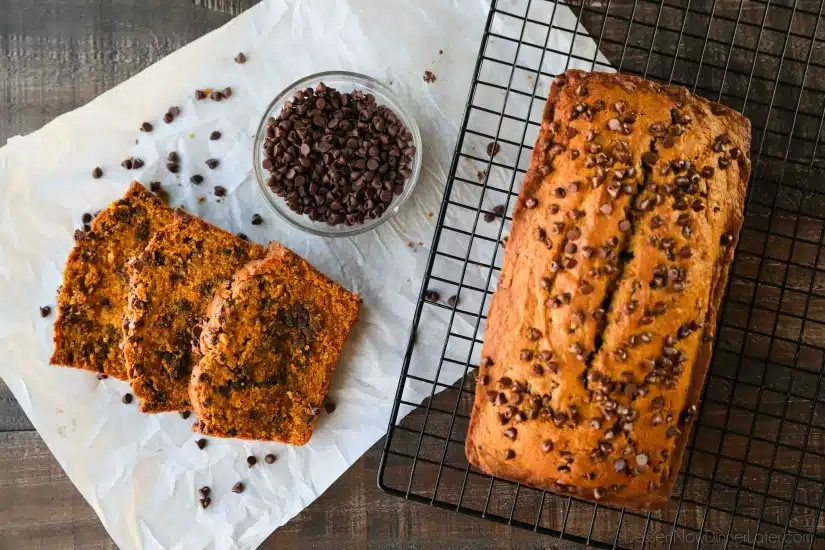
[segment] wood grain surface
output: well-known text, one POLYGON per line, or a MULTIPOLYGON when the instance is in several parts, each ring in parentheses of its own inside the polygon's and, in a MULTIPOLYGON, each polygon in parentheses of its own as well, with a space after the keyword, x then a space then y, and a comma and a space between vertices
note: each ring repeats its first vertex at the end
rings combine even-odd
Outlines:
MULTIPOLYGON (((696 451, 690 472, 699 472, 683 484, 685 497, 703 502, 711 489, 714 506, 730 507, 740 475, 748 487, 780 498, 740 498, 735 509, 746 518, 764 516, 766 524, 783 524, 789 513, 800 528, 818 521, 817 531, 825 534, 825 518, 817 514, 825 472, 825 392, 810 396, 825 355, 825 332, 807 337, 815 352, 794 345, 800 337, 793 317, 771 326, 789 307, 803 315, 800 304, 771 294, 770 276, 795 283, 786 262, 797 249, 791 241, 771 243, 778 259, 760 263, 745 253, 737 257, 737 273, 754 273, 733 283, 725 321, 737 329, 724 330, 700 423, 693 439, 696 451), (715 468, 711 458, 719 451, 725 456, 716 466, 717 478, 729 481, 712 487, 701 479, 715 468), (791 471, 799 465, 807 479, 797 484, 791 475, 767 473, 771 465, 791 471), (748 303, 758 295, 767 308, 746 316, 748 303), (794 461, 784 449, 806 448, 807 454, 794 461), (743 455, 750 428, 756 433, 747 456, 743 455), (810 374, 790 381, 791 366, 810 374), (728 365, 745 363, 740 380, 728 365), (812 418, 818 429, 806 432, 804 418, 812 418), (775 346, 765 345, 772 335, 786 337, 775 346), (786 505, 796 490, 798 506, 786 505), (800 419, 780 425, 777 419, 784 417, 800 419), (720 432, 726 421, 730 434, 720 432)), ((82 105, 180 47, 220 25, 256 2, 249 0, 0 0, 0 144, 13 135, 31 132, 61 114, 82 105)), ((800 10, 791 22, 798 35, 810 34, 822 4, 816 0, 782 1, 765 10, 765 3, 753 0, 671 0, 667 2, 614 0, 589 2, 579 16, 613 65, 714 92, 715 64, 748 74, 748 59, 702 40, 710 27, 713 39, 725 40, 739 20, 738 44, 764 53, 749 82, 734 74, 725 86, 726 100, 733 105, 751 85, 755 125, 773 100, 766 84, 777 71, 776 57, 789 59, 782 68, 783 81, 798 83, 805 77, 807 41, 793 36, 785 48, 782 29, 788 28, 791 6, 800 10), (686 19, 678 7, 687 5, 693 10, 686 19), (704 54, 704 69, 694 61, 704 54)), ((383 493, 375 483, 383 441, 379 441, 315 502, 269 538, 263 548, 456 548, 479 549, 574 548, 577 544, 403 500, 383 493)), ((4 384, 0 383, 0 549, 115 548, 94 513, 67 478, 4 384)), ((449 438, 456 429, 446 416, 432 415, 425 421, 420 410, 403 421, 411 431, 393 441, 394 450, 417 444, 420 431, 449 438)), ((593 518, 586 509, 566 510, 566 499, 553 499, 544 506, 545 525, 564 525, 567 532, 587 534, 593 518)), ((777 232, 782 224, 793 226, 792 236, 799 232, 795 213, 804 208, 800 197, 786 213, 772 216, 768 208, 749 211, 749 226, 777 232)), ((680 525, 726 530, 731 514, 688 506, 674 516, 680 525)), ((466 502, 492 495, 491 512, 507 515, 513 496, 508 487, 491 490, 484 484, 467 490, 466 502)), ((817 115, 825 105, 825 78, 809 80, 799 105, 817 115)), ((463 462, 461 450, 428 437, 419 454, 463 462)), ((608 540, 615 534, 616 516, 606 513, 592 524, 595 539, 608 540)), ((390 460, 384 480, 403 486, 409 478, 409 463, 390 460)), ((435 486, 435 469, 420 467, 412 488, 425 494, 435 486)), ((467 407, 468 394, 452 390, 436 397, 435 405, 467 407)), ((644 521, 629 516, 623 523, 631 534, 644 531, 644 521)), ((811 239, 817 244, 823 241, 823 225, 812 224, 811 239)), ((769 137, 765 150, 783 152, 786 145, 769 137)), ((439 498, 457 498, 455 484, 446 486, 439 498)), ((767 237, 755 230, 747 237, 758 245, 767 237)), ((787 99, 793 108, 797 96, 782 93, 777 105, 787 99)), ((823 60, 819 41, 814 71, 823 60)), ((673 509, 655 516, 673 519, 673 509)), ((518 499, 533 498, 527 489, 518 499)), ((825 293, 825 282, 815 291, 825 293)))

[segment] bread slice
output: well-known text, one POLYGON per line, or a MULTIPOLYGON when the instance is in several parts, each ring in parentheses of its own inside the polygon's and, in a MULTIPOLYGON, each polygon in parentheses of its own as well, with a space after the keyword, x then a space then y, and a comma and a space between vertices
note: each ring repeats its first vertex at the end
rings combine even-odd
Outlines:
POLYGON ((155 234, 143 252, 129 264, 130 284, 129 298, 124 319, 124 353, 133 392, 140 400, 141 412, 159 412, 189 409, 188 383, 192 368, 200 360, 197 344, 202 319, 217 287, 250 261, 264 256, 264 247, 249 242, 179 210, 173 222, 155 234))
POLYGON ((331 281, 294 253, 277 242, 268 247, 266 258, 247 265, 219 290, 209 308, 207 323, 200 340, 202 359, 193 371, 189 388, 192 405, 200 420, 195 425, 195 431, 212 436, 279 441, 300 446, 308 442, 325 398, 332 374, 346 340, 358 316, 361 298, 331 281))
POLYGON ((124 197, 107 207, 93 220, 89 231, 75 231, 76 243, 69 255, 63 274, 63 281, 58 294, 58 310, 54 328, 54 351, 49 363, 89 370, 125 380, 127 376, 125 363, 120 349, 122 316, 127 304, 128 284, 126 265, 130 258, 144 249, 153 233, 173 220, 173 212, 158 198, 137 182, 133 182, 124 197))

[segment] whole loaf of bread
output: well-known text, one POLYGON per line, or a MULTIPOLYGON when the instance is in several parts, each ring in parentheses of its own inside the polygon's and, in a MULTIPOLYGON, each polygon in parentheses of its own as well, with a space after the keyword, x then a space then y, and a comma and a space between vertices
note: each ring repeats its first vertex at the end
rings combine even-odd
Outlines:
POLYGON ((750 122, 734 110, 693 95, 681 87, 661 85, 632 76, 571 70, 557 77, 551 87, 530 166, 520 190, 499 282, 488 316, 466 449, 469 462, 490 474, 536 487, 608 504, 645 510, 665 506, 672 492, 711 357, 717 314, 742 221, 745 193, 750 171, 750 122))

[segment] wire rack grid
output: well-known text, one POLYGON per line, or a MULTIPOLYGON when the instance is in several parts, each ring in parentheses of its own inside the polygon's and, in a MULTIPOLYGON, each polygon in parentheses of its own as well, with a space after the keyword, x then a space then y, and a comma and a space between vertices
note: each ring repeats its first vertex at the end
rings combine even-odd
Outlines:
POLYGON ((825 388, 822 384, 825 358, 825 159, 820 148, 825 111, 825 27, 822 23, 824 0, 496 0, 492 1, 416 311, 378 475, 381 489, 404 498, 603 548, 697 547, 752 548, 825 548, 825 388), (463 452, 487 310, 499 271, 510 214, 530 157, 548 87, 555 75, 569 68, 624 72, 675 84, 740 110, 753 121, 753 175, 749 188, 744 225, 719 322, 715 352, 699 412, 671 502, 664 510, 645 514, 587 503, 494 478, 468 465, 463 452), (427 289, 456 299, 424 300, 427 289))

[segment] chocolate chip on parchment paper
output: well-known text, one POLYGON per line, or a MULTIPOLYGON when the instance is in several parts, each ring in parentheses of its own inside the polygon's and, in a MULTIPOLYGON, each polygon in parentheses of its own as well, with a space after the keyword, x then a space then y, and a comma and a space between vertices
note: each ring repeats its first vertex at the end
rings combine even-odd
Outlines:
POLYGON ((423 75, 423 79, 426 83, 430 83, 435 82, 437 78, 435 74, 432 72, 428 70, 426 70, 423 75))
POLYGON ((195 96, 196 100, 201 100, 206 99, 207 95, 207 94, 204 90, 196 89, 195 92, 195 96))
POLYGON ((447 301, 448 305, 452 307, 456 306, 459 302, 459 297, 456 295, 454 295, 449 297, 447 301))
POLYGON ((203 438, 196 440, 196 444, 199 449, 202 450, 207 446, 207 440, 203 438))
POLYGON ((147 122, 143 122, 140 128, 141 131, 146 132, 150 132, 153 130, 153 126, 151 123, 147 122))
POLYGON ((163 117, 163 121, 167 124, 169 124, 173 122, 174 121, 174 117, 170 112, 166 112, 163 117))
POLYGON ((268 464, 272 464, 276 462, 277 458, 275 455, 270 453, 265 456, 264 461, 268 464))
POLYGON ((500 144, 494 142, 490 142, 487 146, 486 150, 489 157, 493 158, 500 152, 501 148, 500 144))
POLYGON ((434 290, 428 290, 424 293, 424 297, 425 301, 434 302, 438 302, 440 299, 440 293, 434 290))
POLYGON ((122 402, 125 404, 129 404, 133 401, 133 397, 131 393, 125 393, 122 397, 122 402))
POLYGON ((235 483, 232 488, 232 492, 237 493, 241 493, 244 491, 245 487, 243 483, 239 481, 239 482, 235 483))
POLYGON ((204 179, 202 175, 196 174, 195 174, 190 177, 190 182, 193 184, 198 185, 202 183, 204 179))
POLYGON ((39 309, 41 318, 45 318, 49 316, 51 312, 51 307, 49 306, 41 306, 39 309))
POLYGON ((134 158, 132 161, 132 169, 138 169, 144 166, 144 162, 142 159, 138 158, 134 158))
POLYGON ((92 220, 93 219, 91 214, 89 213, 84 213, 82 216, 82 223, 86 223, 87 224, 91 222, 92 220))
POLYGON ((210 504, 211 503, 211 499, 209 497, 205 497, 200 499, 200 503, 203 509, 207 508, 210 504))
POLYGON ((178 414, 180 414, 181 418, 185 420, 189 418, 191 414, 191 411, 182 411, 178 414))
POLYGON ((99 179, 103 176, 103 172, 101 168, 99 167, 95 167, 92 172, 92 177, 95 179, 99 179))
POLYGON ((211 488, 208 486, 204 486, 199 489, 199 494, 200 494, 202 498, 208 498, 211 492, 211 488))
POLYGON ((215 186, 214 191, 215 195, 218 197, 222 197, 226 196, 227 192, 226 188, 222 186, 215 186))
POLYGON ((337 406, 336 403, 327 399, 327 400, 324 401, 324 408, 327 414, 331 414, 335 411, 337 406))
POLYGON ((213 158, 205 161, 205 163, 209 169, 215 169, 219 164, 219 160, 213 158))
POLYGON ((150 183, 150 190, 155 193, 161 192, 162 188, 161 183, 158 181, 154 181, 150 183))
POLYGON ((210 140, 215 141, 220 139, 222 135, 220 131, 212 131, 209 138, 210 140))
POLYGON ((263 223, 263 219, 260 214, 254 213, 251 219, 251 224, 256 226, 259 225, 263 223))
POLYGON ((266 184, 295 212, 316 221, 334 225, 344 224, 350 226, 363 223, 368 219, 377 219, 385 213, 396 196, 401 195, 412 172, 412 160, 417 152, 411 133, 397 114, 386 106, 378 104, 374 95, 358 90, 342 93, 319 82, 316 88, 308 88, 295 93, 292 99, 286 102, 277 117, 270 118, 267 123, 262 166, 271 174, 266 184))
POLYGON ((108 379, 108 375, 102 373, 100 373, 96 375, 98 380, 103 380, 108 379))
POLYGON ((247 60, 246 55, 242 52, 241 52, 237 54, 237 55, 234 59, 235 62, 239 64, 244 64, 247 60))
POLYGON ((239 238, 245 241, 248 241, 248 237, 245 233, 241 232, 240 231, 237 235, 239 238))
POLYGON ((248 456, 246 460, 248 465, 250 468, 256 465, 257 463, 257 458, 254 456, 248 456))

